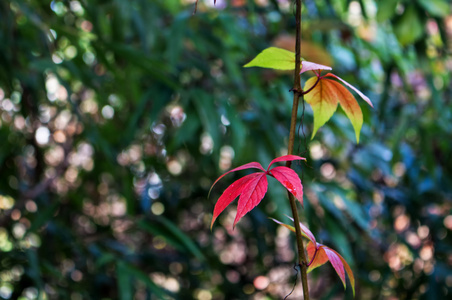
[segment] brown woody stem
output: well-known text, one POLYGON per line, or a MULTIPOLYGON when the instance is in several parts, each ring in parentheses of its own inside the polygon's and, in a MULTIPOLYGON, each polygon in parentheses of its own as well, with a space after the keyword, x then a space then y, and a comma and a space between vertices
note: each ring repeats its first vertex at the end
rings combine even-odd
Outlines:
MULTIPOLYGON (((291 208, 294 221, 294 225, 296 232, 296 236, 299 265, 301 269, 301 280, 302 282, 304 299, 309 300, 309 293, 307 277, 307 261, 302 238, 297 207, 294 196, 290 193, 288 193, 291 208)), ((301 87, 300 76, 301 58, 300 54, 301 44, 301 20, 302 0, 296 0, 296 46, 295 53, 296 53, 293 91, 302 91, 301 87)), ((293 154, 294 145, 296 128, 296 123, 298 110, 299 100, 303 93, 293 92, 293 103, 291 119, 288 149, 288 153, 289 155, 293 154)), ((291 168, 291 162, 287 162, 286 166, 291 168)))

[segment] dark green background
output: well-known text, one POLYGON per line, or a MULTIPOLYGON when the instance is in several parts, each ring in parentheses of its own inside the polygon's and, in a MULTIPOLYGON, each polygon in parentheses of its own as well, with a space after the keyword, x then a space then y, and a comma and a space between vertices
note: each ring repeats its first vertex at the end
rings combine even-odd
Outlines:
MULTIPOLYGON (((273 217, 288 223, 289 204, 284 190, 275 180, 269 179, 269 192, 262 202, 232 230, 236 201, 221 215, 211 232, 209 228, 214 205, 224 188, 248 171, 226 176, 207 197, 211 183, 227 169, 255 160, 266 166, 272 158, 285 154, 291 107, 291 73, 241 67, 266 47, 274 45, 291 47, 294 32, 293 1, 218 1, 216 9, 210 1, 200 1, 197 14, 192 16, 194 5, 181 0, 2 1, 0 7, 0 299, 283 299, 291 290, 295 279, 294 236, 266 218, 273 217)), ((365 118, 359 146, 355 144, 353 128, 341 108, 311 141, 312 111, 307 104, 296 142, 296 154, 307 157, 307 164, 296 164, 295 169, 303 178, 305 193, 302 218, 320 242, 340 252, 352 267, 356 278, 356 299, 445 299, 452 294, 452 176, 452 93, 451 84, 452 18, 449 1, 437 0, 304 0, 302 56, 311 61, 333 65, 334 73, 360 88, 374 102, 374 110, 358 98, 365 118)), ((330 263, 309 274, 312 299, 353 299, 348 281, 346 292, 330 263)), ((298 283, 290 299, 300 299, 301 287, 298 283)))

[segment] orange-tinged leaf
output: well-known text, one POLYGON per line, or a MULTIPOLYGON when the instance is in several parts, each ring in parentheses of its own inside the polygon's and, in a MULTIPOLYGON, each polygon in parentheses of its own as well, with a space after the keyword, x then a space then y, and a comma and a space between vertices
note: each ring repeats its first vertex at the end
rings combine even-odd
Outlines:
POLYGON ((237 212, 234 222, 233 226, 235 226, 238 221, 247 213, 252 210, 256 206, 257 206, 266 194, 268 185, 266 175, 265 173, 261 173, 257 176, 248 181, 248 182, 244 188, 242 193, 239 198, 237 212))
POLYGON ((312 242, 309 242, 307 247, 307 251, 310 262, 309 261, 310 264, 307 270, 308 274, 310 272, 316 268, 321 266, 324 264, 328 261, 328 257, 325 252, 323 248, 324 247, 318 246, 321 244, 317 244, 317 248, 312 242))
MULTIPOLYGON (((314 127, 312 135, 312 139, 314 137, 318 129, 326 123, 331 117, 337 109, 338 102, 338 98, 337 91, 331 80, 320 80, 314 88, 310 92, 305 95, 306 102, 310 104, 313 110, 314 116, 314 127)), ((309 90, 317 82, 318 78, 316 77, 312 77, 307 80, 303 89, 304 90, 309 90)))
MULTIPOLYGON (((310 240, 307 245, 306 249, 308 261, 308 267, 307 271, 308 273, 324 264, 329 261, 332 265, 344 285, 344 289, 346 288, 345 277, 345 271, 349 277, 351 286, 352 286, 353 294, 355 297, 355 279, 352 271, 350 267, 343 257, 339 253, 332 249, 326 246, 316 242, 316 240, 314 236, 310 230, 300 222, 301 232, 302 236, 310 240)), ((297 232, 294 227, 283 223, 277 220, 271 219, 275 222, 287 228, 293 232, 297 232)), ((294 220, 289 217, 292 221, 294 220)))
POLYGON ((361 109, 354 96, 343 86, 339 83, 335 81, 327 79, 322 80, 327 80, 335 87, 338 98, 337 98, 340 104, 347 116, 351 122, 354 128, 357 143, 359 143, 360 130, 361 130, 363 122, 363 115, 361 109))
POLYGON ((331 77, 335 78, 339 80, 350 88, 352 89, 364 100, 373 108, 373 105, 369 98, 366 96, 360 91, 355 87, 349 83, 338 76, 334 74, 330 73, 328 73, 323 77, 331 77))
POLYGON ((218 200, 215 206, 211 223, 211 229, 216 219, 223 210, 234 200, 241 194, 249 181, 254 178, 258 176, 263 173, 255 173, 243 177, 239 179, 230 185, 223 193, 218 200))
POLYGON ((339 257, 341 260, 343 264, 349 278, 351 286, 352 286, 353 294, 354 297, 355 295, 355 281, 353 273, 350 267, 343 257, 336 252, 339 257))
POLYGON ((344 289, 346 288, 345 275, 344 268, 349 277, 352 288, 353 294, 355 297, 355 281, 353 273, 350 267, 343 257, 339 253, 332 249, 326 246, 317 243, 315 247, 313 242, 309 242, 307 246, 307 252, 309 261, 310 259, 308 270, 306 271, 310 272, 314 269, 324 264, 329 260, 344 285, 344 289))
POLYGON ((325 252, 329 260, 336 272, 340 278, 344 286, 344 290, 346 288, 345 275, 344 267, 342 262, 338 255, 337 256, 337 252, 327 247, 321 247, 325 252))
POLYGON ((303 187, 301 181, 299 177, 294 170, 284 166, 280 166, 274 168, 270 170, 268 174, 272 176, 280 182, 289 192, 293 194, 296 199, 303 205, 303 187))

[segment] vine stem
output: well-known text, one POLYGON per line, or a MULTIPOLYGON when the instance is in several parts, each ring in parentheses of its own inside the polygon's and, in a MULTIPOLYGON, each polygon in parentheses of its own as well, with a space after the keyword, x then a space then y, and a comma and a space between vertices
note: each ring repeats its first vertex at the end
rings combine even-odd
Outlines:
MULTIPOLYGON (((303 290, 303 295, 305 300, 309 300, 309 293, 307 277, 307 261, 302 238, 297 207, 294 196, 290 193, 288 193, 291 208, 294 221, 294 225, 296 232, 296 236, 298 255, 298 261, 301 271, 301 279, 303 290)), ((296 55, 295 60, 294 82, 293 91, 301 91, 300 69, 301 65, 301 58, 300 54, 301 44, 301 20, 302 0, 296 0, 296 12, 295 16, 296 20, 296 44, 295 51, 296 55)), ((302 93, 294 92, 293 95, 293 104, 291 118, 290 130, 288 148, 288 153, 289 155, 293 154, 294 144, 295 141, 296 125, 297 116, 300 97, 303 97, 302 93)), ((290 161, 286 163, 287 167, 291 168, 291 163, 290 161)))

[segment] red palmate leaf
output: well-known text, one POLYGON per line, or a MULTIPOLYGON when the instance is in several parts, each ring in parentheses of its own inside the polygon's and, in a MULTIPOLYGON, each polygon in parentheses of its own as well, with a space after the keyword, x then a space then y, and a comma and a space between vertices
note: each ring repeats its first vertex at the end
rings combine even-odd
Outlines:
MULTIPOLYGON (((350 280, 353 292, 353 295, 355 295, 355 281, 353 273, 350 267, 343 257, 339 253, 332 249, 326 246, 316 242, 315 238, 309 229, 307 228, 300 222, 301 232, 302 230, 302 235, 310 240, 308 244, 306 249, 308 257, 308 272, 310 272, 316 268, 321 266, 327 262, 330 261, 333 267, 340 278, 344 286, 344 290, 346 288, 345 277, 345 272, 346 272, 350 280)), ((295 232, 295 228, 292 226, 284 224, 282 222, 272 219, 277 223, 285 227, 294 232, 295 232)))
POLYGON ((238 221, 247 213, 252 210, 256 206, 257 206, 266 194, 268 185, 266 175, 265 173, 262 173, 257 176, 249 181, 244 188, 238 202, 237 214, 236 215, 233 226, 235 226, 238 221))
POLYGON ((247 185, 249 181, 263 173, 254 173, 241 178, 236 181, 229 186, 223 193, 218 200, 216 204, 214 209, 213 216, 211 224, 211 229, 216 219, 223 210, 234 200, 241 194, 243 190, 247 185))
POLYGON ((299 201, 303 206, 303 187, 301 181, 296 172, 289 168, 284 166, 280 166, 272 169, 267 173, 272 176, 280 182, 289 192, 293 194, 295 198, 299 200, 299 201))
POLYGON ((273 159, 266 171, 258 162, 252 162, 233 169, 220 176, 213 184, 211 188, 223 177, 227 174, 236 171, 252 168, 256 168, 262 171, 248 175, 236 181, 225 190, 216 203, 211 224, 211 228, 219 215, 230 203, 240 195, 238 203, 237 214, 235 218, 233 226, 246 214, 259 204, 267 192, 268 184, 266 175, 274 176, 279 181, 302 203, 303 189, 300 179, 294 171, 286 167, 276 167, 270 170, 271 164, 282 161, 305 160, 303 157, 293 155, 287 155, 273 159))

